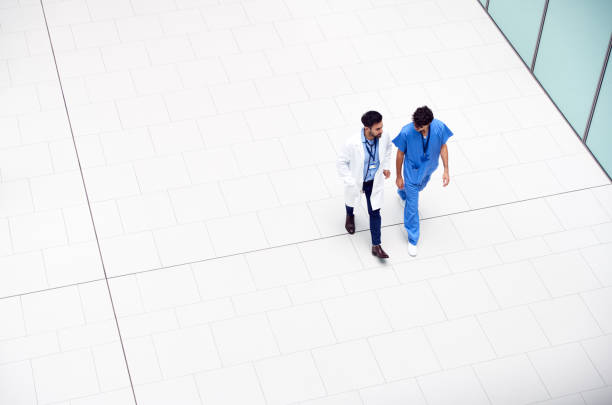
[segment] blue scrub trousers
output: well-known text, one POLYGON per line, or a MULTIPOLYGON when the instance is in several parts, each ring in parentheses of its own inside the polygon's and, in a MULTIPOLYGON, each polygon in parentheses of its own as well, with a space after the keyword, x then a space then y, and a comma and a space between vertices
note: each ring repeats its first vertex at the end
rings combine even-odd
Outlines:
MULTIPOLYGON (((373 181, 374 180, 363 182, 363 190, 366 196, 368 210, 370 222, 370 230, 372 242, 372 246, 381 245, 381 218, 380 209, 372 210, 370 198, 372 193, 373 185, 373 181)), ((345 206, 347 215, 352 216, 354 215, 354 207, 345 206)))
POLYGON ((419 192, 425 188, 431 176, 426 176, 421 183, 422 184, 417 185, 405 182, 404 189, 398 189, 399 196, 405 201, 404 214, 404 225, 407 231, 409 243, 417 246, 420 234, 420 228, 418 206, 418 202, 419 192))

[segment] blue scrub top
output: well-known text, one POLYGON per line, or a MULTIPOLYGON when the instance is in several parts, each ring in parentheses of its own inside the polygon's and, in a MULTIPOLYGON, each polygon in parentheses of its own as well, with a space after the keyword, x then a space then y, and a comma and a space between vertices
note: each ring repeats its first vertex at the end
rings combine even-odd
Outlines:
POLYGON ((428 138, 430 138, 424 155, 422 144, 428 140, 415 130, 413 122, 404 126, 393 141, 397 148, 405 154, 403 170, 405 183, 420 185, 428 180, 432 173, 437 169, 438 165, 441 146, 445 144, 449 138, 453 135, 452 131, 440 120, 434 119, 430 125, 428 138))
POLYGON ((379 154, 378 149, 379 143, 377 138, 371 141, 366 139, 364 133, 364 128, 361 131, 361 136, 364 149, 364 182, 373 180, 378 169, 380 165, 379 154))

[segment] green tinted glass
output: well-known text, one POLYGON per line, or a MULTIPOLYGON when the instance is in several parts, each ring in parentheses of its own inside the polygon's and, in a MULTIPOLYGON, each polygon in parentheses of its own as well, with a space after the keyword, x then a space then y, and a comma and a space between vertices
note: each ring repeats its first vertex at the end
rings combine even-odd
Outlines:
POLYGON ((603 64, 612 28, 612 0, 583 0, 579 2, 572 0, 550 0, 544 25, 534 71, 535 75, 578 134, 583 135, 603 64))
POLYGON ((536 45, 542 16, 544 10, 545 0, 490 0, 488 9, 489 13, 506 36, 526 64, 531 66, 536 45))
POLYGON ((612 175, 612 69, 609 60, 598 99, 589 131, 586 143, 589 148, 609 175, 612 175))

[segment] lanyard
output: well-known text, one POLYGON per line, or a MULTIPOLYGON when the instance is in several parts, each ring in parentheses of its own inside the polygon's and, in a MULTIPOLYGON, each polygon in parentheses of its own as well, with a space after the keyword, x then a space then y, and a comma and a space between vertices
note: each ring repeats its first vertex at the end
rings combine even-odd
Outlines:
POLYGON ((374 140, 374 145, 370 144, 368 140, 366 139, 365 143, 366 149, 368 153, 369 157, 369 162, 371 158, 372 159, 376 160, 376 156, 378 141, 377 143, 378 139, 376 137, 374 140), (373 145, 373 150, 372 151, 372 147, 373 145))
POLYGON ((369 173, 370 169, 370 163, 372 159, 376 162, 376 154, 377 150, 378 140, 379 139, 375 138, 374 143, 372 146, 367 139, 366 139, 365 143, 365 147, 368 154, 368 162, 366 172, 366 178, 369 173), (373 150, 372 152, 372 147, 373 145, 373 150))
POLYGON ((426 155, 426 153, 428 149, 429 142, 431 137, 431 135, 429 132, 426 138, 428 139, 425 141, 423 136, 420 134, 419 134, 421 138, 423 151, 423 155, 426 155))

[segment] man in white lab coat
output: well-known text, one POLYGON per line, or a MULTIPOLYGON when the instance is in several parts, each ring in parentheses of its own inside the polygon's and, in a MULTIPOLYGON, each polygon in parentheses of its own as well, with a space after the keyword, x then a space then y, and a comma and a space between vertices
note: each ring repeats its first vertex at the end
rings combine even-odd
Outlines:
POLYGON ((337 168, 344 185, 344 193, 346 212, 345 228, 349 234, 355 233, 354 207, 361 203, 361 194, 365 194, 370 221, 370 229, 372 241, 372 255, 382 259, 389 257, 381 247, 381 217, 380 210, 383 204, 384 190, 384 180, 390 177, 392 143, 389 135, 383 132, 382 115, 375 111, 368 111, 361 118, 363 126, 359 135, 355 134, 348 139, 338 155, 337 168))

